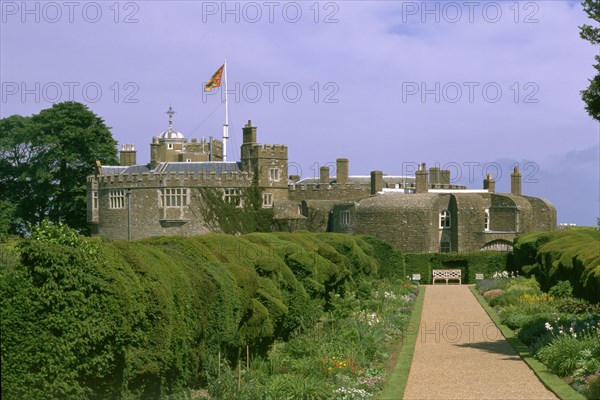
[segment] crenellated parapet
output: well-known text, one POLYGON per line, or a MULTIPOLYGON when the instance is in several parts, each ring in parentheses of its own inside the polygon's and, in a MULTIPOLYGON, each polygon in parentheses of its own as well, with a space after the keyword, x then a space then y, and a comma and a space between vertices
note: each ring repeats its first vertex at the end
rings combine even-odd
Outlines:
POLYGON ((251 184, 252 180, 252 175, 244 171, 223 172, 219 174, 213 171, 208 173, 202 172, 182 172, 160 173, 150 173, 146 172, 141 174, 135 173, 125 175, 119 174, 112 174, 96 176, 87 176, 88 184, 106 189, 115 189, 132 186, 140 188, 145 187, 168 186, 191 187, 216 187, 247 186, 251 184))
POLYGON ((287 160, 288 154, 288 147, 284 145, 270 145, 267 144, 263 145, 254 145, 252 148, 252 152, 251 156, 259 158, 286 158, 287 160))

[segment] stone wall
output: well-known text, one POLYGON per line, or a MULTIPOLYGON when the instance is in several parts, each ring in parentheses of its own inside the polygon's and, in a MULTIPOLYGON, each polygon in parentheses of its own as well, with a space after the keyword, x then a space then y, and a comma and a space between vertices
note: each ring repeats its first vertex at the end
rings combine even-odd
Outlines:
POLYGON ((98 210, 88 214, 89 221, 92 225, 94 233, 114 239, 127 239, 129 235, 134 239, 150 236, 195 235, 209 232, 201 216, 201 196, 198 188, 207 187, 219 190, 223 188, 245 188, 251 186, 251 178, 245 173, 223 174, 218 176, 214 173, 207 174, 201 173, 160 174, 152 175, 148 173, 125 176, 119 175, 110 175, 88 178, 88 195, 91 200, 97 191, 98 201, 98 210), (163 189, 188 189, 184 206, 165 207, 163 189), (110 194, 121 190, 124 197, 121 208, 111 208, 110 194))

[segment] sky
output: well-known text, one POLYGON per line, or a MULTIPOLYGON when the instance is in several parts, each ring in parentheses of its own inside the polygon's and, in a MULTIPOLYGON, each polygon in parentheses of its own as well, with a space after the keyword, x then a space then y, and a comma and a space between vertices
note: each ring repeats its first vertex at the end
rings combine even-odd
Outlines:
POLYGON ((579 25, 592 24, 577 1, 226 1, 0 1, 0 119, 13 114, 30 115, 61 101, 80 101, 105 120, 118 144, 135 144, 139 163, 149 162, 150 139, 168 128, 167 108, 174 107, 173 127, 188 138, 221 137, 225 111, 223 87, 204 93, 203 86, 226 59, 230 122, 229 161, 239 160, 242 127, 249 119, 258 129, 258 141, 265 144, 285 144, 289 147, 290 174, 317 177, 320 165, 335 166, 335 158, 349 158, 351 175, 367 175, 374 169, 390 175, 412 175, 418 162, 451 170, 452 182, 480 190, 486 172, 495 175, 497 192, 510 192, 510 173, 516 164, 523 175, 523 194, 546 198, 557 207, 558 222, 595 226, 600 212, 600 125, 586 114, 579 94, 594 74, 594 56, 600 50, 579 37, 579 25))

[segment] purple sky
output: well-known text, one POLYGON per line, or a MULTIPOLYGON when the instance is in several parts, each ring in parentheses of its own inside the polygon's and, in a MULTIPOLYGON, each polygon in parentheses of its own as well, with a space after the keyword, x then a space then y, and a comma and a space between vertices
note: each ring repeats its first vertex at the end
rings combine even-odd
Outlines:
POLYGON ((140 163, 148 162, 150 138, 167 128, 169 103, 175 108, 174 128, 189 138, 221 136, 225 110, 219 92, 203 93, 202 86, 226 59, 230 94, 230 129, 229 160, 238 160, 242 125, 251 118, 262 143, 288 145, 291 172, 313 177, 321 165, 334 164, 337 157, 350 158, 350 174, 365 175, 376 169, 392 175, 412 173, 417 162, 449 167, 456 182, 480 189, 485 170, 497 176, 497 191, 509 191, 510 171, 517 162, 524 176, 523 193, 546 198, 556 205, 559 222, 595 226, 600 206, 600 126, 586 114, 579 93, 594 74, 593 61, 598 49, 579 38, 579 25, 590 22, 577 1, 424 2, 396 1, 280 2, 143 1, 121 2, 38 2, 0 1, 0 59, 0 117, 34 114, 58 101, 79 100, 104 119, 119 143, 135 143, 140 163))

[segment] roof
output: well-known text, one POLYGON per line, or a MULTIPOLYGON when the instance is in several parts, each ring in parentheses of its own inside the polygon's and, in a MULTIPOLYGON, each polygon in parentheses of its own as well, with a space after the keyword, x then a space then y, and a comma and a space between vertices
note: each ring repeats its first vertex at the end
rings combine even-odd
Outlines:
POLYGON ((415 194, 387 193, 384 195, 372 196, 359 201, 356 208, 357 212, 384 212, 403 209, 422 210, 432 210, 432 204, 442 195, 437 193, 427 193, 415 194))
MULTIPOLYGON (((409 183, 415 183, 415 176, 392 176, 384 175, 382 178, 384 183, 389 186, 390 185, 409 183)), ((347 180, 347 184, 354 185, 370 185, 371 180, 371 176, 349 176, 347 180)), ((321 184, 320 179, 321 178, 316 177, 312 178, 304 178, 294 184, 298 185, 317 185, 321 184)), ((337 183, 337 178, 334 176, 329 178, 328 184, 337 183)))
POLYGON ((233 173, 241 171, 239 163, 233 162, 163 162, 158 164, 154 170, 149 169, 147 165, 117 166, 102 166, 102 175, 123 175, 149 173, 151 174, 160 173, 208 173, 214 172, 219 176, 222 172, 233 173))
POLYGON ((101 174, 104 175, 109 175, 113 174, 114 175, 119 175, 129 167, 123 166, 103 166, 105 165, 101 166, 101 174))
POLYGON ((184 135, 181 133, 176 131, 170 126, 167 130, 162 132, 158 137, 161 139, 185 139, 184 135))
POLYGON ((218 176, 223 172, 231 173, 240 171, 240 165, 236 162, 162 162, 158 164, 153 173, 178 173, 182 172, 187 173, 208 173, 215 172, 218 176))

